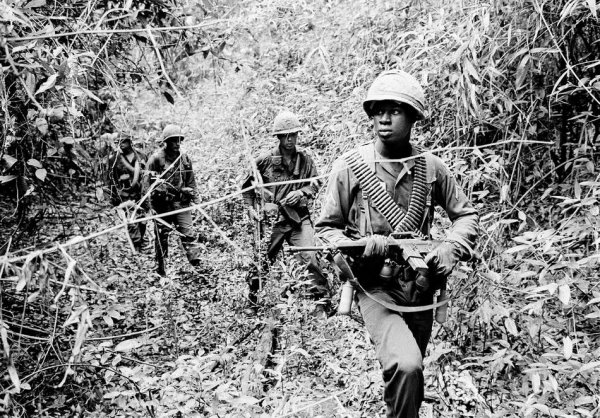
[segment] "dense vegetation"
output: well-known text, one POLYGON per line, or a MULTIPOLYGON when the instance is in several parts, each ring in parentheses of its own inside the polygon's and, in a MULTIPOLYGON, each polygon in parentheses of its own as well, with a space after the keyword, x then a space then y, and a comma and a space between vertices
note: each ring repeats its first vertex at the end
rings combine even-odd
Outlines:
POLYGON ((254 154, 272 145, 268 132, 274 114, 286 107, 302 115, 307 128, 301 145, 311 151, 324 175, 339 153, 369 139, 369 124, 360 106, 366 88, 380 70, 397 66, 416 75, 427 89, 431 117, 418 126, 418 141, 446 160, 479 210, 482 218, 481 263, 461 267, 452 284, 453 307, 450 321, 435 330, 426 369, 428 400, 423 412, 432 416, 521 416, 592 417, 600 414, 599 277, 598 273, 600 193, 597 158, 600 141, 600 28, 598 5, 593 0, 417 2, 326 0, 292 2, 280 0, 218 1, 8 1, 0 4, 1 195, 0 328, 3 378, 0 411, 13 416, 113 415, 248 416, 375 416, 382 408, 380 375, 366 334, 356 319, 333 317, 319 323, 307 316, 312 303, 293 291, 282 300, 279 295, 302 278, 294 263, 283 257, 264 293, 264 307, 256 318, 243 315, 245 271, 253 245, 238 193, 240 179, 248 165, 247 148, 254 154), (184 125, 189 136, 184 146, 194 161, 203 200, 196 223, 206 243, 206 263, 195 273, 175 253, 165 280, 151 274, 151 256, 132 256, 121 227, 123 214, 109 207, 103 197, 104 163, 114 132, 131 131, 141 148, 153 149, 160 128, 171 121, 184 125), (255 347, 265 343, 265 336, 272 336, 272 356, 258 368, 255 347))

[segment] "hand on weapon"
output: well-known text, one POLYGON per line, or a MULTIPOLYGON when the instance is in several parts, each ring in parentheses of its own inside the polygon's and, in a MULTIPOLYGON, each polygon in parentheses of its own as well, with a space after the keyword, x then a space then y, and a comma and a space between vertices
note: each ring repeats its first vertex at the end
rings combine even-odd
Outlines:
POLYGON ((460 254, 460 250, 454 243, 445 241, 440 244, 427 254, 424 260, 427 264, 432 274, 437 277, 446 277, 450 275, 459 260, 460 254))
POLYGON ((284 199, 282 199, 280 203, 286 205, 292 206, 296 206, 301 200, 304 195, 301 190, 296 190, 288 193, 284 199))
POLYGON ((387 257, 389 250, 389 238, 386 236, 374 234, 365 239, 365 247, 362 255, 364 258, 383 257, 387 257))

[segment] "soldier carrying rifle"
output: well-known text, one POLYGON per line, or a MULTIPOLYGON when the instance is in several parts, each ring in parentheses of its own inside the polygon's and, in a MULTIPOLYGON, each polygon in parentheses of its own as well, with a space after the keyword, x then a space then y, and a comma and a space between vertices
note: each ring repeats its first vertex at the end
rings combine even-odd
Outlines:
POLYGON ((446 166, 438 157, 422 151, 410 142, 413 123, 425 118, 425 98, 423 89, 414 77, 402 71, 393 70, 382 73, 374 80, 362 105, 373 124, 375 140, 345 154, 335 162, 328 184, 325 201, 316 224, 317 236, 330 245, 341 247, 359 239, 365 244, 361 253, 351 258, 351 273, 360 285, 355 293, 358 306, 376 350, 383 371, 384 393, 388 417, 417 418, 424 395, 423 360, 433 324, 433 291, 442 287, 458 261, 472 258, 478 231, 478 215, 446 166), (406 266, 389 237, 392 233, 411 234, 429 238, 435 204, 440 205, 447 213, 452 223, 445 240, 430 251, 424 260, 429 268, 421 275, 406 266))
MULTIPOLYGON (((243 196, 251 219, 262 221, 266 213, 257 213, 257 207, 264 211, 272 208, 275 219, 267 250, 268 262, 273 263, 286 241, 292 245, 309 246, 314 244, 314 230, 308 204, 316 196, 320 184, 315 178, 317 174, 316 166, 308 153, 296 147, 298 134, 303 128, 296 114, 289 111, 282 111, 274 118, 272 134, 277 137, 279 145, 256 159, 256 168, 259 179, 253 179, 254 175, 249 175, 241 187, 246 188, 252 183, 278 183, 267 187, 263 190, 245 192, 243 196), (256 200, 267 194, 271 201, 264 205, 256 205, 256 200), (302 183, 296 180, 308 179, 302 183)), ((309 279, 312 283, 310 291, 315 298, 325 296, 327 289, 327 283, 320 270, 316 259, 307 252, 299 252, 297 257, 300 262, 307 266, 309 279)), ((255 307, 260 281, 259 272, 252 270, 248 278, 250 307, 255 307)))
MULTIPOLYGON (((198 201, 195 178, 191 160, 188 155, 180 151, 180 146, 184 138, 181 126, 170 124, 163 129, 162 138, 164 145, 148 158, 147 166, 149 178, 145 182, 152 188, 150 202, 152 210, 158 214, 162 214, 187 207, 198 201)), ((192 214, 190 210, 170 215, 164 215, 155 220, 156 232, 155 247, 157 264, 156 273, 165 276, 165 258, 168 254, 168 237, 171 230, 176 229, 179 234, 189 262, 194 266, 199 265, 202 247, 198 241, 198 237, 193 228, 192 214)))

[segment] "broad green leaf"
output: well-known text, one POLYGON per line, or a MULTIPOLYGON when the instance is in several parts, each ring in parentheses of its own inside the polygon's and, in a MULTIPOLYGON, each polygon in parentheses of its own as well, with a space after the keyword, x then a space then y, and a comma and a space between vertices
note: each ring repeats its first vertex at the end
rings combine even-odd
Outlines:
POLYGON ((537 372, 536 372, 531 375, 531 377, 532 389, 534 393, 538 393, 540 390, 541 385, 541 381, 540 374, 537 372))
POLYGON ((55 85, 58 74, 56 73, 50 76, 40 87, 36 92, 35 95, 37 95, 54 87, 55 85))
POLYGON ((45 118, 37 118, 35 121, 35 125, 38 130, 42 135, 46 135, 48 132, 48 124, 45 118))
POLYGON ((558 291, 558 298, 565 306, 569 305, 569 304, 571 297, 571 293, 570 288, 568 284, 563 284, 559 286, 558 291))
POLYGON ((6 169, 10 169, 18 160, 15 158, 7 154, 5 154, 2 156, 2 160, 6 169))
POLYGON ((27 164, 37 168, 42 168, 42 164, 36 159, 29 159, 27 162, 27 164))
POLYGON ((504 323, 506 328, 508 332, 514 336, 518 336, 520 334, 519 333, 514 320, 512 318, 506 317, 504 323))
POLYGON ((143 345, 143 344, 139 339, 135 338, 131 339, 120 342, 115 348, 114 351, 126 352, 130 351, 143 345))
POLYGON ((595 319, 600 318, 600 311, 597 311, 590 314, 585 315, 585 318, 588 319, 595 319))
POLYGON ((17 178, 17 176, 15 175, 3 175, 5 176, 0 176, 0 184, 6 183, 13 180, 17 178))
POLYGON ((568 336, 563 339, 563 351, 565 359, 570 359, 573 353, 573 342, 568 336))
POLYGON ((47 170, 42 168, 35 170, 35 176, 42 181, 44 181, 46 178, 47 174, 47 170))

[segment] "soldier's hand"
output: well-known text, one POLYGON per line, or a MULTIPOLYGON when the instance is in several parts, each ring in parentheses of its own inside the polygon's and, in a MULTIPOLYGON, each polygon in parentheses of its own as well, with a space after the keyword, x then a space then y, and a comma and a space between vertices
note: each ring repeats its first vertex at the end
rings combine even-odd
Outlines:
POLYGON ((363 257, 367 258, 374 257, 385 257, 388 255, 389 245, 389 241, 388 237, 382 235, 374 234, 366 238, 365 237, 366 243, 365 248, 363 253, 363 257))
POLYGON ((434 276, 443 277, 450 275, 459 260, 460 254, 460 250, 456 245, 451 242, 443 242, 427 254, 424 260, 428 265, 430 271, 434 276))
POLYGON ((194 193, 194 189, 190 187, 185 187, 181 188, 181 193, 188 195, 193 195, 194 193))
POLYGON ((282 203, 288 205, 292 206, 296 206, 304 195, 300 190, 296 190, 289 193, 288 193, 286 197, 283 199, 282 203))

